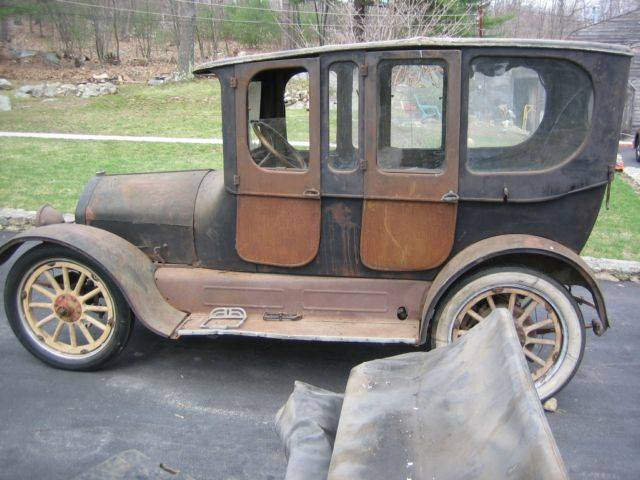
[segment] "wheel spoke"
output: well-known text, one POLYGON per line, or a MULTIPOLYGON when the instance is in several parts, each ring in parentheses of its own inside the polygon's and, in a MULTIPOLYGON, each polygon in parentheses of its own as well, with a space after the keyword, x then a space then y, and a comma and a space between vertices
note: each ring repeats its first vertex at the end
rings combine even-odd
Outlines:
POLYGON ((32 286, 33 289, 46 296, 51 299, 54 299, 57 295, 44 287, 35 283, 32 286))
POLYGON ((87 312, 95 312, 102 313, 110 311, 108 310, 110 309, 106 306, 96 305, 88 305, 84 307, 84 311, 87 312))
POLYGON ((33 303, 29 303, 29 307, 32 308, 48 309, 53 310, 53 303, 35 302, 31 302, 33 303))
POLYGON ((77 323, 77 325, 80 330, 85 338, 89 343, 90 344, 94 343, 95 340, 88 329, 81 321, 77 323))
POLYGON ((553 320, 551 319, 546 319, 546 320, 539 322, 533 324, 524 328, 524 330, 525 334, 529 334, 531 332, 539 330, 546 327, 553 326, 553 320))
POLYGON ((75 328, 73 323, 67 323, 69 331, 71 346, 76 347, 77 345, 77 338, 75 328))
POLYGON ((57 281, 53 276, 50 270, 47 270, 43 272, 49 282, 50 286, 54 289, 56 293, 62 293, 62 289, 58 282, 57 281))
POLYGON ((492 311, 496 309, 496 306, 493 297, 493 295, 489 295, 487 298, 487 303, 488 301, 489 306, 492 311))
POLYGON ((511 293, 509 297, 508 308, 509 312, 513 315, 514 313, 516 298, 516 293, 511 293))
POLYGON ((548 345, 552 345, 552 346, 556 344, 556 341, 552 339, 540 338, 535 337, 531 337, 526 339, 526 344, 531 344, 548 345))
POLYGON ((538 305, 537 301, 533 299, 531 299, 531 301, 526 307, 520 316, 516 320, 519 325, 522 325, 526 319, 526 318, 530 317, 533 312, 538 305))
POLYGON ((53 313, 42 319, 36 323, 36 327, 41 327, 57 317, 53 313))
POLYGON ((57 341, 60 334, 64 325, 64 322, 61 320, 59 320, 57 325, 53 333, 52 337, 53 341, 57 341))
POLYGON ((92 317, 88 315, 83 315, 81 319, 82 320, 84 320, 100 329, 100 330, 104 331, 107 327, 102 323, 92 317))
POLYGON ((83 272, 82 271, 78 279, 74 288, 73 293, 77 295, 80 291, 86 279, 87 278, 85 273, 83 272))
POLYGON ((96 287, 96 288, 87 293, 79 298, 80 302, 84 303, 88 300, 94 297, 99 293, 101 292, 101 288, 100 287, 96 287))
POLYGON ((64 291, 67 292, 71 290, 70 283, 69 272, 67 267, 62 267, 63 285, 64 291))
POLYGON ((546 366, 546 362, 538 356, 526 348, 523 349, 523 350, 526 357, 538 364, 542 366, 546 366))
POLYGON ((480 322, 484 320, 484 317, 483 317, 472 309, 469 309, 466 313, 478 322, 480 322))

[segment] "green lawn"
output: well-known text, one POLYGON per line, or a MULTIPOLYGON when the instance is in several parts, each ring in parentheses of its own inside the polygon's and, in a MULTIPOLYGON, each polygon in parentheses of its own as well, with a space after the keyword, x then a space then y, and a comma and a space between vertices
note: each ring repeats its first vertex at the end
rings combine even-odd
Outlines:
POLYGON ((603 205, 593 231, 582 254, 588 256, 634 260, 640 260, 640 197, 627 182, 617 177, 612 186, 610 208, 608 212, 603 205))
MULTIPOLYGON (((1 138, 0 143, 0 207, 35 209, 47 201, 63 211, 72 212, 79 194, 88 179, 98 171, 111 173, 156 171, 201 168, 222 168, 221 147, 203 145, 120 142, 102 142, 1 138)), ((121 86, 117 95, 86 99, 67 97, 49 103, 38 99, 14 99, 14 109, 10 112, 0 112, 0 130, 108 134, 173 136, 217 138, 221 137, 220 92, 217 80, 200 80, 192 82, 152 87, 136 85, 121 86)), ((602 210, 590 239, 583 253, 592 256, 640 260, 640 196, 624 181, 616 179, 612 188, 611 211, 602 210)), ((308 140, 308 112, 299 108, 287 110, 289 137, 293 140, 308 140)))
POLYGON ((98 171, 105 171, 109 173, 142 172, 206 168, 222 169, 222 147, 205 145, 87 141, 1 138, 0 143, 0 207, 24 208, 33 210, 47 202, 66 212, 73 212, 78 197, 87 181, 98 171))

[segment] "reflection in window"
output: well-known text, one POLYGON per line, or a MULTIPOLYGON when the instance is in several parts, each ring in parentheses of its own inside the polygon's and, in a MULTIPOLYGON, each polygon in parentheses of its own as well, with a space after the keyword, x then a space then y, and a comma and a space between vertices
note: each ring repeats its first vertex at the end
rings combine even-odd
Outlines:
POLYGON ((577 151, 586 136, 590 124, 593 105, 593 90, 589 76, 582 68, 567 60, 534 58, 480 57, 472 61, 469 85, 467 148, 468 165, 472 170, 496 172, 505 171, 533 171, 548 168, 560 163, 577 151))
POLYGON ((249 136, 249 145, 252 158, 259 167, 274 169, 284 168, 289 169, 307 169, 309 154, 309 82, 308 73, 299 68, 262 71, 250 81, 247 96, 247 112, 249 136))
POLYGON ((444 69, 440 62, 416 60, 411 62, 384 61, 380 63, 380 111, 378 141, 378 163, 382 169, 397 170, 440 170, 444 161, 444 99, 445 77, 444 69))
POLYGON ((358 158, 359 132, 359 68, 354 62, 338 62, 331 65, 329 72, 329 103, 328 107, 329 117, 329 165, 333 168, 339 170, 353 170, 356 166, 358 158))

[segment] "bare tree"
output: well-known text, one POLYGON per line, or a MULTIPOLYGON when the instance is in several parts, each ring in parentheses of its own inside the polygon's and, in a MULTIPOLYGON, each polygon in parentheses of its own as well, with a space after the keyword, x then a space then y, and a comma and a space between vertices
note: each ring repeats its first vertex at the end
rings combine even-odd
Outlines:
POLYGON ((194 64, 194 42, 196 18, 196 8, 194 0, 183 0, 178 9, 179 13, 178 22, 178 36, 179 40, 178 49, 178 74, 181 79, 191 78, 194 64))

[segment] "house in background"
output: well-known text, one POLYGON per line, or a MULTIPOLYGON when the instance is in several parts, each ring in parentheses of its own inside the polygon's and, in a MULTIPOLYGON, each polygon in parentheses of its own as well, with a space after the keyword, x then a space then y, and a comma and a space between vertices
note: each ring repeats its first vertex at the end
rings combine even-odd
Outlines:
POLYGON ((574 40, 621 44, 629 46, 634 52, 634 57, 631 64, 627 94, 627 100, 624 113, 622 127, 622 132, 635 132, 640 126, 640 8, 626 13, 588 26, 575 31, 569 35, 567 39, 574 40))

